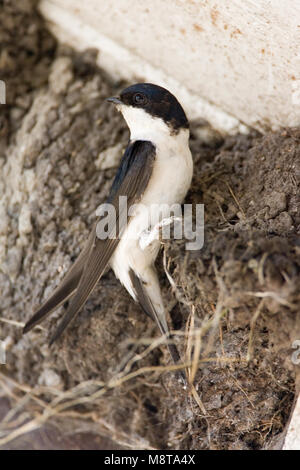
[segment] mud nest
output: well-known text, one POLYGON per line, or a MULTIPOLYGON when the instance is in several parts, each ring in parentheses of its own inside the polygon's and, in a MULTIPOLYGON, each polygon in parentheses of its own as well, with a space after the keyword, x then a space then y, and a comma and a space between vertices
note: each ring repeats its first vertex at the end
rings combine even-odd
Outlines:
POLYGON ((286 425, 299 381, 299 372, 291 360, 293 341, 300 338, 300 255, 299 227, 300 129, 285 129, 262 136, 255 132, 223 138, 206 123, 199 120, 191 124, 191 145, 195 166, 193 182, 185 203, 205 204, 205 241, 202 250, 186 251, 185 240, 164 242, 157 264, 170 324, 193 385, 185 390, 175 377, 166 347, 161 341, 155 326, 133 302, 110 271, 106 273, 81 312, 58 343, 49 349, 47 341, 65 307, 28 335, 22 337, 22 325, 59 282, 82 248, 94 220, 96 207, 105 200, 128 137, 128 131, 121 117, 103 99, 118 92, 124 84, 115 82, 96 66, 97 51, 89 50, 79 54, 56 43, 34 8, 36 2, 4 2, 0 15, 1 77, 7 83, 7 105, 0 107, 0 287, 1 291, 0 338, 6 345, 6 365, 0 366, 1 402, 0 444, 5 448, 63 447, 86 448, 258 449, 276 447, 286 425), (45 443, 37 429, 42 429, 47 438, 45 443), (66 437, 57 442, 57 432, 66 437))

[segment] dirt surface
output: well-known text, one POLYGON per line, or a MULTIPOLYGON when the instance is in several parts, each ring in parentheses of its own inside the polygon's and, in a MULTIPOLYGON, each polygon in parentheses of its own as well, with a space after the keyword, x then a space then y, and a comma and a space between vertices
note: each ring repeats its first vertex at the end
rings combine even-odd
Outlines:
POLYGON ((299 367, 291 362, 293 340, 300 339, 300 242, 299 231, 300 129, 287 129, 262 136, 254 132, 222 139, 206 124, 200 121, 191 124, 191 144, 195 165, 193 184, 185 202, 205 204, 205 242, 201 251, 185 251, 185 240, 163 243, 158 263, 163 293, 182 358, 189 364, 194 386, 185 390, 170 370, 163 370, 170 362, 166 345, 157 345, 149 352, 149 338, 160 339, 156 327, 133 302, 111 272, 106 273, 81 312, 58 343, 49 349, 47 341, 62 313, 63 307, 28 335, 22 336, 22 326, 39 304, 48 297, 81 250, 95 218, 95 210, 105 199, 129 134, 121 117, 104 99, 122 89, 122 83, 113 83, 106 74, 95 66, 96 52, 91 50, 80 55, 55 43, 30 1, 4 3, 0 15, 0 76, 7 84, 7 105, 0 108, 0 277, 1 303, 0 339, 6 343, 6 365, 0 366, 0 390, 4 405, 0 427, 0 444, 5 448, 31 448, 37 448, 39 439, 26 433, 42 426, 59 429, 68 439, 46 441, 49 448, 87 448, 85 436, 96 435, 90 448, 110 448, 235 449, 256 449, 276 447, 288 420, 299 378, 299 367), (131 367, 120 374, 120 367, 131 360, 131 367))

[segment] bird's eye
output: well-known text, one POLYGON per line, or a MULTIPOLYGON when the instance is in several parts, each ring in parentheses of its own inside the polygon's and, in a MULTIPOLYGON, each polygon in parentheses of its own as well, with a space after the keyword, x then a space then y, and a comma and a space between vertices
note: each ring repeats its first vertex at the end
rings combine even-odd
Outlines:
POLYGON ((140 105, 145 104, 146 102, 146 98, 144 94, 140 93, 136 93, 133 98, 134 103, 140 105))

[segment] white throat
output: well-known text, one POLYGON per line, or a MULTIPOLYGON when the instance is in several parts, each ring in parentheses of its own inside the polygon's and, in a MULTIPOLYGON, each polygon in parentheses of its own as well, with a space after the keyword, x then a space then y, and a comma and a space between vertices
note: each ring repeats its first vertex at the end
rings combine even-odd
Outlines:
POLYGON ((143 109, 125 105, 118 105, 118 109, 123 115, 124 119, 125 119, 130 130, 130 141, 139 140, 147 140, 157 144, 162 140, 176 140, 177 136, 188 141, 189 135, 188 129, 182 129, 177 135, 171 134, 171 128, 160 118, 152 116, 143 109))

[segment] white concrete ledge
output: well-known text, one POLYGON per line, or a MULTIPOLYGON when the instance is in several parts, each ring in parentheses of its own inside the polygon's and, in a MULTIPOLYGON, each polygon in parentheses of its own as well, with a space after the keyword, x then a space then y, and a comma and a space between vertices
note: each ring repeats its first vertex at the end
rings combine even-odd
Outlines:
POLYGON ((52 30, 61 40, 79 49, 96 46, 100 51, 99 64, 113 75, 133 81, 146 80, 165 85, 179 97, 191 118, 200 116, 207 119, 220 131, 230 133, 246 129, 241 123, 263 130, 300 125, 300 2, 296 0, 183 0, 152 0, 148 2, 140 0, 112 0, 108 2, 96 0, 41 0, 40 7, 42 14, 49 20, 52 30))
POLYGON ((121 78, 134 82, 139 81, 146 81, 156 83, 167 88, 174 93, 183 104, 189 115, 190 119, 201 117, 213 123, 215 128, 224 133, 247 132, 247 127, 241 123, 238 119, 226 113, 216 106, 203 99, 190 91, 182 84, 172 77, 167 75, 163 70, 155 68, 149 63, 123 47, 84 22, 79 16, 75 15, 61 7, 46 0, 41 3, 40 10, 48 19, 50 28, 57 38, 62 42, 70 45, 78 50, 83 50, 87 48, 98 48, 100 52, 98 60, 100 66, 111 74, 117 81, 121 78))

